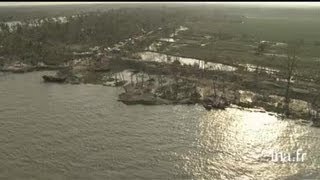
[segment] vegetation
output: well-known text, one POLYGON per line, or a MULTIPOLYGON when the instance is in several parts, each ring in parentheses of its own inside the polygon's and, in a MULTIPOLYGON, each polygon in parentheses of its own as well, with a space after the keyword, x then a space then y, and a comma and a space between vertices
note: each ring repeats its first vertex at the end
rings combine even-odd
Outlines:
MULTIPOLYGON (((3 20, 20 21, 20 23, 0 23, 0 58, 10 62, 18 61, 33 65, 41 62, 52 65, 59 65, 72 60, 89 61, 86 65, 84 82, 103 83, 103 78, 107 70, 111 70, 111 76, 116 80, 116 84, 123 81, 123 77, 113 74, 126 69, 132 69, 136 71, 155 75, 161 88, 166 89, 167 95, 173 101, 182 90, 180 82, 190 81, 197 86, 210 84, 213 89, 214 97, 218 97, 219 87, 224 95, 231 91, 245 90, 261 94, 258 105, 270 108, 266 102, 271 101, 269 95, 273 95, 283 97, 281 106, 277 107, 277 112, 283 111, 287 115, 291 114, 290 110, 291 100, 298 99, 306 101, 318 110, 319 98, 311 98, 319 94, 319 59, 320 55, 319 46, 319 31, 315 31, 319 26, 319 20, 307 11, 300 11, 299 16, 295 11, 287 9, 267 10, 278 15, 261 16, 262 12, 255 9, 212 6, 205 7, 195 6, 186 6, 182 8, 174 5, 164 6, 155 5, 146 7, 132 7, 128 8, 112 6, 106 9, 96 6, 89 8, 82 12, 75 9, 59 13, 60 19, 53 13, 30 14, 24 18, 20 12, 14 17, 10 18, 5 15, 1 16, 3 20), (163 54, 170 60, 171 64, 137 62, 136 52, 142 52, 152 44, 156 44, 155 52, 163 54), (218 63, 235 67, 236 71, 231 72, 211 71, 198 67, 204 61, 218 63), (109 63, 105 68, 92 67, 91 71, 88 64, 96 60, 98 65, 101 56, 105 56, 109 63), (195 58, 198 63, 193 66, 185 65, 177 59, 169 58, 173 55, 178 57, 195 58), (170 75, 174 84, 169 86, 163 82, 170 75), (188 27, 187 30, 176 33, 180 26, 188 27), (113 48, 120 44, 125 44, 124 48, 119 49, 113 48), (140 40, 129 43, 131 38, 140 40), (291 43, 292 39, 297 39, 297 43, 291 43), (116 49, 116 54, 111 50, 104 49, 116 49), (96 46, 98 50, 89 50, 96 46), (83 53, 87 57, 76 55, 83 53), (292 19, 286 17, 297 17, 292 19)), ((146 76, 135 76, 141 87, 147 86, 146 76)), ((71 72, 72 77, 80 81, 74 72, 71 72)), ((74 71, 72 66, 69 71, 74 71)), ((197 88, 191 87, 192 91, 197 88)))
POLYGON ((290 115, 289 106, 291 97, 290 96, 290 91, 293 77, 294 77, 297 66, 298 59, 297 54, 298 49, 300 44, 296 42, 297 43, 291 44, 290 44, 288 48, 287 59, 287 66, 286 77, 286 81, 285 98, 285 115, 289 116, 290 115))
POLYGON ((76 17, 69 16, 66 23, 57 22, 50 18, 40 19, 33 21, 22 21, 22 23, 14 25, 12 31, 9 25, 4 23, 0 24, 1 31, 0 36, 0 56, 3 56, 29 63, 34 64, 38 62, 44 62, 48 64, 57 64, 70 60, 73 50, 76 45, 86 51, 88 46, 101 46, 108 47, 119 41, 133 36, 137 36, 149 31, 162 27, 170 30, 177 23, 177 19, 182 16, 173 11, 135 8, 134 9, 126 8, 125 9, 111 10, 104 12, 89 12, 76 17), (29 25, 36 24, 36 27, 29 25))

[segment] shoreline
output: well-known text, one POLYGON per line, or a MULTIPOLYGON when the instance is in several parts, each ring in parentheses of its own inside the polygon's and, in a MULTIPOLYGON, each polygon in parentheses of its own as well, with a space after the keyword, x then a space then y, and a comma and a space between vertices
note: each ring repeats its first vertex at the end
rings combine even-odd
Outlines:
MULTIPOLYGON (((178 100, 174 100, 166 98, 161 98, 158 94, 150 90, 159 88, 160 87, 154 86, 150 89, 150 85, 155 84, 145 79, 144 86, 141 86, 141 81, 133 85, 129 82, 127 82, 118 86, 108 85, 101 83, 80 82, 76 83, 70 82, 55 82, 53 83, 74 84, 87 84, 100 85, 104 86, 122 88, 123 92, 118 94, 118 98, 117 100, 129 106, 141 104, 140 105, 154 106, 161 105, 197 105, 201 106, 209 111, 212 110, 223 110, 227 108, 236 108, 242 110, 251 109, 255 112, 270 113, 280 118, 286 118, 294 120, 299 120, 311 123, 311 127, 320 127, 317 123, 307 118, 307 116, 299 112, 292 112, 295 113, 288 117, 285 117, 282 113, 280 108, 269 105, 270 102, 265 102, 258 98, 253 98, 256 100, 250 101, 243 101, 243 97, 245 99, 247 95, 240 95, 247 93, 254 93, 247 91, 241 91, 235 96, 235 91, 225 90, 224 92, 220 91, 215 92, 218 94, 216 97, 212 96, 201 96, 193 99, 187 96, 178 100), (206 105, 213 103, 213 104, 221 100, 220 97, 224 97, 221 107, 219 104, 215 106, 211 106, 210 108, 206 108, 206 105), (239 100, 242 98, 242 101, 239 100)), ((52 70, 58 72, 62 70, 66 70, 66 68, 52 69, 46 69, 44 68, 26 72, 18 73, 7 71, 7 72, 15 74, 22 74, 31 72, 52 70)), ((119 74, 127 71, 132 72, 136 72, 132 69, 130 70, 126 69, 128 70, 118 72, 119 74)), ((168 87, 171 87, 175 84, 171 82, 168 87)), ((260 96, 262 95, 256 94, 253 96, 260 96)), ((153 76, 152 74, 150 80, 153 76)), ((187 85, 186 87, 191 87, 187 85)))
MULTIPOLYGON (((45 70, 57 70, 56 76, 42 76, 45 82, 77 84, 97 84, 106 86, 121 87, 126 92, 119 94, 118 100, 128 105, 141 104, 149 105, 166 104, 193 104, 200 103, 206 110, 217 109, 224 109, 232 104, 248 108, 259 107, 263 108, 267 111, 279 113, 284 113, 285 107, 283 98, 286 85, 286 81, 283 80, 285 72, 266 67, 259 66, 251 64, 226 64, 216 60, 214 61, 201 60, 200 57, 196 59, 188 53, 184 56, 179 53, 179 55, 174 55, 169 52, 146 50, 146 45, 140 46, 141 42, 148 41, 156 42, 154 38, 159 38, 163 36, 158 34, 161 29, 145 33, 138 38, 129 38, 119 42, 112 47, 104 48, 98 46, 94 48, 89 48, 90 56, 80 54, 76 54, 73 58, 66 63, 58 65, 47 65, 41 62, 36 65, 27 65, 21 62, 16 62, 13 64, 5 64, 0 71, 4 72, 21 73, 45 70), (134 51, 135 48, 139 49, 134 51)), ((320 123, 318 113, 319 109, 309 108, 311 103, 310 98, 315 97, 315 92, 306 90, 304 85, 309 82, 299 79, 303 83, 299 84, 293 83, 290 89, 294 103, 290 103, 289 109, 291 113, 288 117, 292 119, 304 119, 320 123), (304 103, 304 107, 295 108, 291 106, 297 106, 304 103)), ((187 27, 181 26, 176 31, 176 37, 179 31, 187 31, 187 27)))
MULTIPOLYGON (((273 95, 265 96, 256 92, 234 88, 235 83, 229 84, 219 81, 214 83, 206 78, 199 79, 181 75, 182 76, 174 76, 162 71, 151 73, 144 71, 131 68, 129 68, 132 64, 128 65, 116 70, 111 65, 108 72, 97 72, 87 67, 83 67, 80 70, 75 67, 67 69, 68 70, 62 74, 60 69, 60 76, 66 76, 66 81, 62 83, 78 84, 87 83, 107 86, 120 87, 125 91, 119 95, 118 100, 128 105, 141 104, 147 105, 170 104, 200 104, 208 110, 215 109, 224 109, 232 104, 246 108, 262 108, 266 111, 273 112, 281 114, 283 110, 282 97, 280 96, 273 97, 273 95), (88 78, 93 75, 95 77, 88 78), (202 91, 210 91, 206 93, 202 91), (193 94, 189 92, 194 92, 193 94)), ((175 65, 166 65, 159 63, 135 62, 140 65, 144 65, 144 69, 149 69, 150 72, 165 66, 170 71, 173 67, 178 72, 182 72, 184 68, 194 72, 199 70, 190 67, 175 65)), ((292 109, 292 113, 288 118, 295 119, 303 119, 311 121, 310 116, 307 111, 296 111, 292 109)), ((299 105, 299 100, 293 100, 297 102, 299 105)))

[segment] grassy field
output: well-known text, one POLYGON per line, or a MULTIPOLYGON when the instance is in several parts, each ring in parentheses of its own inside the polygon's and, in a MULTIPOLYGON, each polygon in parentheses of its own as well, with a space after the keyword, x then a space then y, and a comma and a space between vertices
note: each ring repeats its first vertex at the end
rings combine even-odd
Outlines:
POLYGON ((298 41, 302 44, 297 56, 301 57, 299 62, 298 71, 305 76, 309 76, 317 74, 320 66, 320 46, 314 43, 320 41, 320 19, 316 18, 304 18, 303 17, 294 19, 286 18, 248 18, 244 19, 243 23, 224 23, 212 21, 208 21, 186 22, 185 26, 189 27, 189 30, 181 33, 175 38, 179 39, 173 44, 183 44, 178 48, 170 48, 164 53, 202 59, 208 61, 218 62, 226 64, 241 64, 246 63, 265 66, 282 70, 286 69, 287 47, 268 47, 264 52, 268 54, 275 54, 280 56, 263 55, 259 56, 255 55, 255 49, 260 41, 264 40, 276 43, 285 43, 289 44, 294 41, 298 41))

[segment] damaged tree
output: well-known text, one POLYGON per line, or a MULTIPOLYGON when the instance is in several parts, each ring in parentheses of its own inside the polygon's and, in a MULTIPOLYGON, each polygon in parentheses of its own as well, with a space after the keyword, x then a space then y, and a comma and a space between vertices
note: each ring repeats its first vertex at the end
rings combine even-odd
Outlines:
POLYGON ((320 93, 317 93, 317 94, 313 99, 310 104, 310 115, 313 121, 316 122, 316 121, 319 122, 320 113, 319 110, 320 106, 319 108, 319 104, 318 102, 320 97, 320 93))
MULTIPOLYGON (((319 104, 320 98, 320 88, 317 88, 315 94, 314 92, 315 96, 313 97, 312 97, 310 105, 310 111, 311 111, 310 115, 313 122, 318 126, 320 126, 320 102, 319 104)), ((316 75, 316 83, 319 84, 320 80, 320 72, 317 72, 316 75)), ((320 65, 319 63, 318 66, 320 65)))
POLYGON ((258 55, 262 55, 265 51, 268 46, 268 43, 265 41, 261 41, 258 45, 256 49, 256 50, 255 54, 258 55))
POLYGON ((300 44, 296 42, 289 45, 287 50, 286 69, 286 76, 285 74, 287 84, 286 85, 284 103, 284 114, 287 116, 291 115, 290 114, 290 107, 289 107, 291 99, 290 95, 292 83, 292 80, 295 74, 297 66, 298 60, 297 54, 300 47, 300 44))

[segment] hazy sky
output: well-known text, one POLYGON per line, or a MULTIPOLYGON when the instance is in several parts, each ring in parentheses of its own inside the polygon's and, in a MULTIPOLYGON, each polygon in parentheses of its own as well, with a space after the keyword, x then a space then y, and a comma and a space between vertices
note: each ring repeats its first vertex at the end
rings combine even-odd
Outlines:
POLYGON ((23 5, 21 6, 29 5, 33 6, 38 5, 56 5, 63 4, 61 5, 66 4, 86 4, 101 3, 105 3, 103 2, 0 2, 0 6, 14 6, 19 5, 19 6, 23 5))
MULTIPOLYGON (((320 2, 188 2, 186 3, 188 4, 224 4, 237 5, 256 6, 265 6, 271 7, 269 6, 276 7, 320 7, 320 2)), ((73 4, 85 4, 104 3, 135 3, 133 2, 0 2, 0 6, 14 6, 18 5, 22 6, 29 5, 33 6, 38 5, 54 5, 73 4)), ((137 3, 148 3, 146 2, 134 2, 137 3)), ((185 3, 187 2, 177 2, 176 3, 185 3)), ((150 3, 156 3, 154 2, 147 2, 150 3)), ((169 2, 171 3, 175 3, 176 2, 169 2)))

